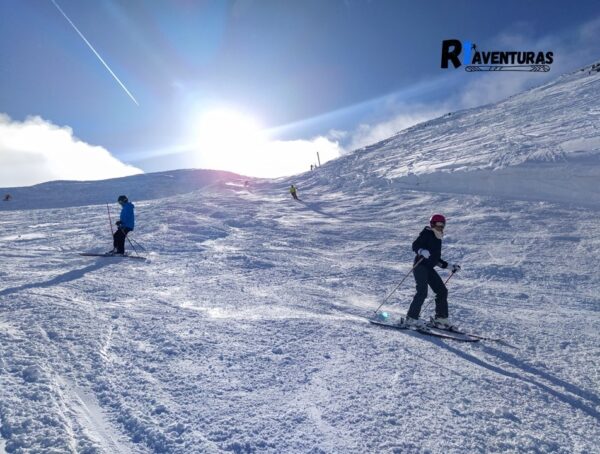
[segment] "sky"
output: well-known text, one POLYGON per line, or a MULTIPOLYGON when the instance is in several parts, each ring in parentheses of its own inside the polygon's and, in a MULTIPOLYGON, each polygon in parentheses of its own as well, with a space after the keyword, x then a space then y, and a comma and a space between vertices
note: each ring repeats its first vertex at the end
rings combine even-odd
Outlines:
POLYGON ((321 163, 388 137, 409 126, 450 112, 495 102, 600 59, 600 2, 584 1, 566 9, 564 1, 434 1, 422 2, 391 0, 239 0, 233 1, 163 0, 0 0, 0 187, 21 186, 59 179, 99 179, 182 168, 217 168, 257 177, 275 177, 308 171, 320 155, 321 163), (446 39, 470 40, 483 50, 553 51, 555 60, 548 73, 473 74, 460 69, 440 67, 442 41, 446 39))

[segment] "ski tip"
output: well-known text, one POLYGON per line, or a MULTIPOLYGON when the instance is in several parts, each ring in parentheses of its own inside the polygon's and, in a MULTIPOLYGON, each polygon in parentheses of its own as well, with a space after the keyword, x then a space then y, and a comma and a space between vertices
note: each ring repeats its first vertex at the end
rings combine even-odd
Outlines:
POLYGON ((384 311, 384 312, 376 312, 372 318, 375 320, 387 321, 390 319, 390 315, 389 313, 384 311))

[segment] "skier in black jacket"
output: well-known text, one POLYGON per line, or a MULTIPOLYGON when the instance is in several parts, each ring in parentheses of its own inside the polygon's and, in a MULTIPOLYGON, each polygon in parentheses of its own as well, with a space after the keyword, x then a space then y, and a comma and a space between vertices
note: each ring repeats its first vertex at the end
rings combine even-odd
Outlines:
MULTIPOLYGON (((448 268, 448 263, 441 258, 441 250, 443 234, 446 220, 442 214, 434 214, 430 219, 430 226, 423 229, 418 238, 412 243, 412 248, 416 255, 414 263, 417 264, 413 271, 416 283, 417 292, 410 306, 405 323, 411 326, 424 327, 425 323, 419 319, 422 305, 427 296, 429 285, 436 294, 435 303, 435 317, 433 321, 434 326, 442 327, 449 327, 448 317, 447 288, 434 267, 448 268)), ((457 272, 461 267, 455 263, 451 268, 453 272, 457 272)))

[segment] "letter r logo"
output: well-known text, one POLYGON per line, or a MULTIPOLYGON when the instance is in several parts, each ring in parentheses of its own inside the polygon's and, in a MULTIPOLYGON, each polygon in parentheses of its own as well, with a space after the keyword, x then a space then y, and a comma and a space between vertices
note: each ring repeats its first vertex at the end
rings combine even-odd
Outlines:
POLYGON ((455 39, 450 40, 443 40, 442 45, 441 68, 448 69, 448 61, 450 60, 455 68, 461 67, 461 63, 459 59, 459 56, 462 50, 462 45, 460 41, 455 39))

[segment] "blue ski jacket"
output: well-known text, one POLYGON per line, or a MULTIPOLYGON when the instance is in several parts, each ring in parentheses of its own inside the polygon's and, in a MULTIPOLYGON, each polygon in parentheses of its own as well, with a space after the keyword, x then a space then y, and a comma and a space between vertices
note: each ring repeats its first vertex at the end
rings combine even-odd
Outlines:
POLYGON ((134 210, 134 206, 131 202, 127 202, 122 205, 122 209, 120 215, 121 226, 129 228, 130 230, 134 230, 135 220, 134 210))

